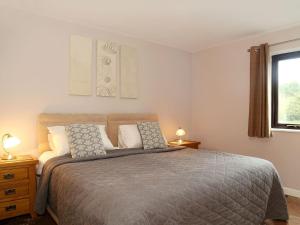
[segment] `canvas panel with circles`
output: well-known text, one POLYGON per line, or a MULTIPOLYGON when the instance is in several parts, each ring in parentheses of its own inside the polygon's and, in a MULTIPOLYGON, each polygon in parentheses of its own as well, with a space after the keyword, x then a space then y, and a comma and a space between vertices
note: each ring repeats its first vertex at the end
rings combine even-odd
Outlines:
POLYGON ((99 40, 97 42, 97 96, 108 96, 112 97, 117 95, 117 58, 119 55, 119 47, 117 43, 110 42, 106 42, 99 40))
POLYGON ((92 88, 96 88, 96 95, 103 97, 114 97, 119 95, 120 98, 130 98, 134 99, 138 98, 138 68, 137 51, 134 47, 123 45, 110 41, 96 40, 96 65, 92 63, 94 55, 92 53, 94 44, 92 46, 93 39, 86 37, 72 35, 70 41, 70 54, 69 93, 71 95, 92 95, 92 88), (92 66, 96 66, 96 84, 92 84, 92 70, 92 66))
POLYGON ((138 69, 137 50, 132 47, 124 45, 119 45, 118 43, 107 41, 97 40, 97 85, 96 90, 97 96, 112 97, 117 96, 119 92, 121 98, 131 98, 135 99, 138 98, 138 69), (117 82, 119 77, 120 84, 119 86, 117 82))

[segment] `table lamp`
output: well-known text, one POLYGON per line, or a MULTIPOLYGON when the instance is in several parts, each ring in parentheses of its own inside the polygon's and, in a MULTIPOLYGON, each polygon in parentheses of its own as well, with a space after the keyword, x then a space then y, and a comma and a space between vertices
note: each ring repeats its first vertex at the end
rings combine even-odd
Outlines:
POLYGON ((11 160, 15 158, 9 151, 8 149, 12 148, 16 146, 21 142, 18 138, 11 135, 12 134, 7 133, 2 136, 2 144, 3 150, 4 150, 6 154, 1 158, 4 160, 11 160))
POLYGON ((182 135, 183 137, 186 133, 183 129, 179 127, 179 128, 176 132, 176 136, 180 137, 179 138, 178 142, 180 145, 183 141, 182 140, 182 135))

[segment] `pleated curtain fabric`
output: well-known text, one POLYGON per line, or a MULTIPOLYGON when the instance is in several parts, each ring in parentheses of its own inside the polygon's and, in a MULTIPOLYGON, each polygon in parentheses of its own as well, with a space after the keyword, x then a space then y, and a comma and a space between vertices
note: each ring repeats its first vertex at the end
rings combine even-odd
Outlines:
POLYGON ((248 136, 251 137, 266 138, 271 137, 270 127, 269 123, 269 119, 268 87, 268 56, 269 48, 268 44, 263 44, 259 46, 254 46, 250 48, 250 100, 249 111, 248 132, 248 136))

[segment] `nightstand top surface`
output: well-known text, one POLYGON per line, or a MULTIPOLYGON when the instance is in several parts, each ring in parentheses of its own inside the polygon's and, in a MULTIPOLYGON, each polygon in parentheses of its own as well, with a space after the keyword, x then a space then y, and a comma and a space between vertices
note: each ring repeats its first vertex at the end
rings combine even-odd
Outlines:
POLYGON ((37 164, 38 160, 34 157, 29 155, 17 155, 16 158, 15 158, 11 160, 2 160, 0 157, 0 167, 3 166, 13 166, 22 165, 37 164))
POLYGON ((181 143, 178 142, 178 140, 174 140, 174 141, 167 142, 170 144, 179 145, 194 144, 202 144, 200 143, 202 142, 198 141, 184 140, 183 139, 181 143))

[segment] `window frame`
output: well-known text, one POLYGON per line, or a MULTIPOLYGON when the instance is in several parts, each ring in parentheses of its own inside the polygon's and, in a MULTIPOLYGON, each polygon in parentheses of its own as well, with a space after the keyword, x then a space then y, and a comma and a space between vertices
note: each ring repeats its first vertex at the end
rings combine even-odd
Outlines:
POLYGON ((272 55, 272 79, 271 77, 272 84, 271 95, 272 93, 272 98, 271 123, 271 127, 277 129, 299 130, 300 130, 300 124, 287 124, 279 123, 278 120, 278 62, 282 60, 286 60, 291 59, 300 58, 300 51, 295 51, 293 52, 284 53, 280 54, 272 55))

